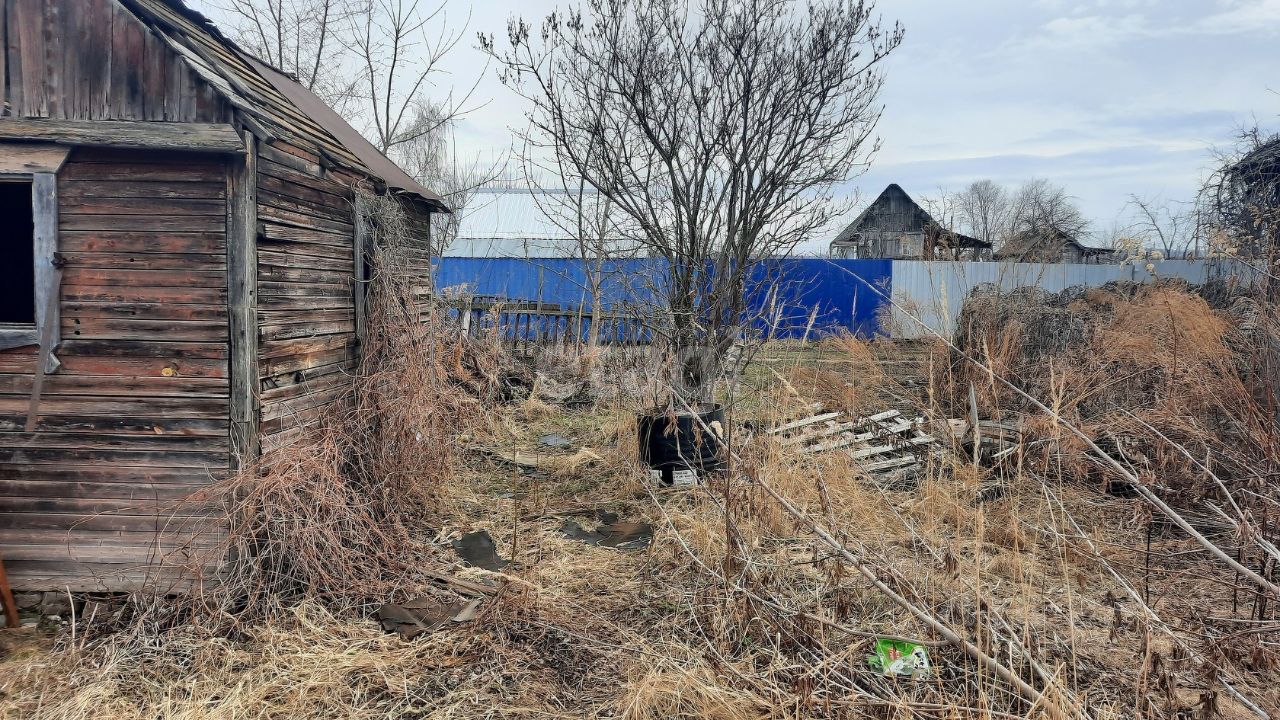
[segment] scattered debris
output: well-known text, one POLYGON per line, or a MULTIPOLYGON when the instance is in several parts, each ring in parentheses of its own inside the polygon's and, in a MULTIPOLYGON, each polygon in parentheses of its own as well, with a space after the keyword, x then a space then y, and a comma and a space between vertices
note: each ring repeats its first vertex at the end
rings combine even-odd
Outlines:
POLYGON ((615 514, 603 511, 596 514, 602 523, 594 530, 587 530, 574 520, 566 520, 560 530, 565 536, 591 545, 628 550, 642 549, 651 543, 653 534, 652 526, 648 523, 625 521, 619 521, 615 514))
POLYGON ((540 400, 553 404, 572 407, 591 404, 590 384, 586 380, 578 379, 559 380, 546 373, 538 372, 536 376, 534 395, 540 400))
POLYGON ((886 676, 909 677, 916 680, 929 679, 931 667, 927 651, 924 646, 904 640, 888 638, 877 638, 871 655, 867 658, 870 667, 886 676))
POLYGON ((495 571, 507 566, 510 562, 498 556, 496 545, 487 531, 481 530, 466 534, 451 543, 458 555, 469 565, 488 570, 495 571))
POLYGON ((411 640, 424 633, 436 630, 450 623, 461 623, 473 620, 478 613, 481 601, 460 599, 450 603, 444 603, 430 597, 422 597, 409 600, 402 604, 386 603, 378 609, 377 616, 385 632, 396 632, 405 640, 411 640))
POLYGON ((975 434, 972 420, 960 419, 949 419, 934 422, 935 432, 949 434, 957 445, 965 448, 971 453, 975 442, 983 449, 979 457, 994 463, 1012 455, 1022 446, 1023 436, 1019 425, 1009 422, 1001 422, 989 420, 979 420, 975 434))
POLYGON ((567 448, 572 447, 572 442, 563 436, 555 433, 551 433, 540 436, 539 443, 545 447, 558 448, 567 448))
POLYGON ((496 460, 528 470, 574 470, 585 465, 602 462, 603 458, 597 453, 587 448, 581 448, 573 453, 549 453, 520 449, 509 451, 483 447, 474 447, 475 451, 482 453, 496 460))

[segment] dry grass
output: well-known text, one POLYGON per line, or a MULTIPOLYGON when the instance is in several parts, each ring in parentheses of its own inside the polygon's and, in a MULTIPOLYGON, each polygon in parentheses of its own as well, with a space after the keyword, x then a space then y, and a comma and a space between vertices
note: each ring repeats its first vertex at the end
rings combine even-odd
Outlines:
MULTIPOLYGON (((1100 718, 1251 717, 1223 687, 1225 680, 1264 708, 1280 707, 1271 635, 1239 632, 1250 625, 1206 617, 1245 618, 1250 597, 1233 602, 1234 580, 1179 535, 1152 526, 1134 501, 1103 495, 1056 452, 1030 461, 1044 446, 1024 448, 1021 464, 975 468, 970 461, 933 463, 913 490, 881 488, 843 453, 802 456, 760 437, 741 445, 732 472, 690 492, 651 492, 634 460, 635 413, 642 401, 595 389, 595 405, 571 411, 536 397, 496 405, 467 364, 504 362, 490 354, 468 361, 465 347, 458 359, 413 377, 427 389, 413 399, 438 415, 402 417, 405 429, 424 422, 456 449, 417 466, 376 454, 368 461, 417 498, 399 509, 379 505, 360 522, 399 524, 337 531, 344 562, 356 562, 360 547, 497 587, 477 620, 404 641, 384 633, 351 596, 370 602, 412 592, 438 592, 409 565, 380 564, 376 572, 302 565, 303 576, 331 583, 305 593, 306 584, 259 578, 262 588, 294 588, 277 610, 235 623, 160 622, 0 665, 0 718, 389 718, 589 717, 656 718, 963 718, 1052 717, 1044 706, 1034 708, 897 604, 761 488, 763 481, 833 534, 888 585, 1038 687, 1069 716, 1100 718), (875 635, 905 636, 929 642, 936 675, 928 681, 888 680, 869 669, 864 658, 875 635), (652 523, 656 536, 647 550, 622 551, 586 545, 559 532, 568 517, 589 525, 600 509, 652 523), (464 447, 533 448, 551 431, 591 448, 601 459, 523 472, 464 447), (488 530, 512 564, 499 573, 461 567, 443 541, 475 528, 488 530), (1169 626, 1166 633, 1126 594, 1132 586, 1169 626), (481 403, 437 396, 460 386, 481 403), (1004 495, 983 503, 977 493, 995 482, 1004 495), (386 547, 361 546, 387 533, 386 547)), ((752 376, 751 421, 764 424, 801 412, 821 389, 823 401, 861 411, 911 391, 880 370, 880 349, 848 339, 816 351, 823 362, 796 361, 752 376)), ((336 501, 301 510, 298 505, 360 475, 332 476, 343 453, 334 440, 317 444, 254 501, 311 522, 353 522, 336 501)), ((580 378, 608 388, 596 364, 636 362, 602 357, 547 364, 560 380, 580 378)), ((293 547, 324 553, 324 535, 294 529, 278 537, 280 558, 293 547)), ((1063 407, 1087 408, 1074 381, 1056 379, 1063 407)), ((915 389, 921 412, 948 387, 915 389)), ((402 456, 418 447, 407 431, 391 433, 402 456)), ((1017 343, 990 337, 1013 369, 1017 343)), ((1201 361, 1225 369, 1221 356, 1208 351, 1201 361)), ((1125 321, 1148 323, 1136 309, 1125 321)))

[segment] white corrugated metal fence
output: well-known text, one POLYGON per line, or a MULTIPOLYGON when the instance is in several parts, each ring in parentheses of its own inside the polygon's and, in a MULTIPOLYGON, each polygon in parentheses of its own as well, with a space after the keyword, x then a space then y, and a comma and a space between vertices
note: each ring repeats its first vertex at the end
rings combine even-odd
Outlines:
POLYGON ((1056 293, 1073 286, 1096 287, 1112 281, 1149 282, 1157 278, 1181 278, 1196 284, 1226 274, 1240 274, 1248 268, 1218 260, 1165 260, 1154 263, 1154 272, 1136 264, 1064 264, 928 261, 896 261, 892 263, 892 291, 894 306, 891 311, 890 327, 881 329, 895 338, 906 339, 932 337, 930 329, 948 337, 954 332, 963 300, 974 287, 982 283, 995 283, 1003 290, 1034 286, 1056 293))

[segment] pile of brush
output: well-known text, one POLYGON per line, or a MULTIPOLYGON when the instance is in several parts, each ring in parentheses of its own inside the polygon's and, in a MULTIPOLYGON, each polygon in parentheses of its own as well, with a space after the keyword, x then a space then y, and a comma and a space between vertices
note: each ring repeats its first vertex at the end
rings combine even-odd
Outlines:
POLYGON ((1091 290, 1069 289, 1056 295, 1036 289, 1003 293, 987 285, 976 288, 964 305, 951 362, 939 370, 939 395, 956 415, 968 416, 971 386, 981 415, 995 420, 1021 419, 1030 439, 1027 459, 1056 464, 1065 462, 1083 477, 1116 481, 1078 439, 1063 433, 1058 420, 1039 411, 1010 384, 1046 404, 1056 416, 1076 426, 1137 475, 1185 506, 1207 497, 1222 500, 1215 476, 1233 489, 1258 489, 1272 478, 1279 449, 1274 401, 1280 332, 1273 308, 1241 296, 1214 297, 1216 309, 1194 288, 1178 281, 1143 285, 1115 283, 1091 290))

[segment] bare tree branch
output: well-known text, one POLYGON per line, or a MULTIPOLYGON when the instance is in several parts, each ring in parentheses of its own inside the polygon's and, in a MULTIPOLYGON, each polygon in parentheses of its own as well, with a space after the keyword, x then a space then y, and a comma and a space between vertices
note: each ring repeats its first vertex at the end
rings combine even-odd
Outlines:
POLYGON ((584 9, 549 15, 536 33, 523 19, 510 21, 507 48, 500 51, 492 38, 481 36, 481 47, 500 63, 502 80, 532 102, 528 146, 608 200, 614 226, 670 268, 659 289, 664 303, 660 320, 676 361, 674 385, 688 398, 704 402, 730 348, 741 338, 750 276, 756 259, 785 255, 842 211, 834 196, 836 185, 861 172, 876 146, 870 136, 881 113, 877 101, 883 78, 876 65, 902 40, 899 25, 883 31, 867 2, 817 2, 805 7, 791 0, 709 0, 692 12, 684 0, 590 0, 584 9))

